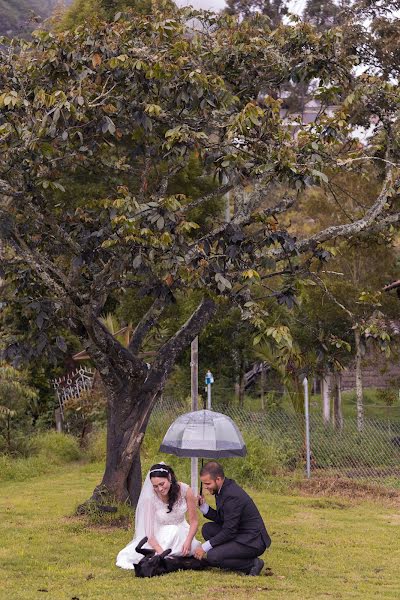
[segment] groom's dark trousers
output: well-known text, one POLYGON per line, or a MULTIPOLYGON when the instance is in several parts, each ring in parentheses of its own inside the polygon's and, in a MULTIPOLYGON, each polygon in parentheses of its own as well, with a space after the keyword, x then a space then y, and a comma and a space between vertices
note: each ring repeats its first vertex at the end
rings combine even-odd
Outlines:
POLYGON ((271 540, 268 534, 261 516, 254 502, 246 492, 232 480, 226 478, 219 492, 216 496, 216 510, 210 507, 204 516, 213 522, 204 524, 202 531, 204 539, 210 542, 212 548, 207 551, 207 559, 210 565, 226 569, 248 572, 254 564, 254 558, 261 555, 271 544, 271 540))

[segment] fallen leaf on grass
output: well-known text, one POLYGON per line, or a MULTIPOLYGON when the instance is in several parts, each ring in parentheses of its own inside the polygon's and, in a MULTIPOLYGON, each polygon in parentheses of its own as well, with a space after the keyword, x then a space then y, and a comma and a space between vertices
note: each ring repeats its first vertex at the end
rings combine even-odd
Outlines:
POLYGON ((48 592, 48 589, 42 588, 41 588, 36 591, 40 592, 48 592))
POLYGON ((90 573, 91 574, 87 575, 86 580, 89 580, 94 579, 94 575, 90 573))
POLYGON ((285 579, 285 576, 281 575, 277 575, 277 578, 280 579, 285 579))

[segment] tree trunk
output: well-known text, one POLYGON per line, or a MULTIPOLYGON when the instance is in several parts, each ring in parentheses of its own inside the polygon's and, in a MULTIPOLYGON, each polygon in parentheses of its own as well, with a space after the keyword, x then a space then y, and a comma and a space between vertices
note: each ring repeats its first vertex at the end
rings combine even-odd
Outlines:
POLYGON ((129 347, 125 348, 113 337, 97 319, 88 320, 85 325, 89 337, 86 348, 96 366, 103 383, 105 393, 107 397, 107 445, 106 466, 101 484, 95 488, 91 500, 99 503, 108 500, 120 502, 127 502, 135 506, 139 496, 142 482, 140 456, 140 450, 149 419, 157 399, 162 392, 179 354, 199 333, 211 319, 217 307, 210 298, 203 298, 198 307, 185 323, 158 351, 151 365, 146 365, 133 351, 138 352, 144 335, 154 323, 154 306, 145 315, 135 329, 129 347))
POLYGON ((355 341, 356 358, 355 363, 356 387, 357 424, 358 431, 362 431, 364 427, 364 411, 363 392, 362 369, 362 358, 361 339, 360 332, 358 328, 354 329, 355 341))
POLYGON ((136 507, 139 497, 141 489, 142 477, 141 461, 140 448, 134 457, 127 479, 127 486, 129 497, 129 501, 132 507, 136 507))
POLYGON ((239 354, 237 350, 233 350, 232 352, 232 356, 234 365, 234 390, 235 404, 239 405, 240 391, 240 359, 239 354))
POLYGON ((240 365, 240 370, 239 391, 239 407, 242 408, 244 407, 245 385, 245 364, 243 359, 242 358, 240 365))
POLYGON ((240 382, 238 381, 236 381, 234 385, 235 401, 236 404, 239 405, 240 399, 240 382))
POLYGON ((341 377, 340 373, 336 373, 334 381, 334 393, 333 412, 333 416, 335 429, 340 430, 344 429, 343 428, 342 399, 341 394, 341 377))
POLYGON ((330 374, 326 374, 321 382, 321 390, 323 410, 323 419, 324 425, 328 425, 330 421, 330 392, 331 378, 330 374))
POLYGON ((142 483, 140 452, 141 446, 151 412, 158 396, 157 392, 148 395, 140 388, 129 394, 129 384, 122 386, 123 392, 113 395, 112 404, 110 398, 108 404, 107 431, 107 450, 105 471, 100 485, 95 488, 92 499, 99 502, 106 500, 127 503, 136 506, 142 483))
POLYGON ((261 406, 261 407, 264 412, 265 408, 265 394, 266 380, 265 365, 263 361, 261 368, 260 385, 261 406))

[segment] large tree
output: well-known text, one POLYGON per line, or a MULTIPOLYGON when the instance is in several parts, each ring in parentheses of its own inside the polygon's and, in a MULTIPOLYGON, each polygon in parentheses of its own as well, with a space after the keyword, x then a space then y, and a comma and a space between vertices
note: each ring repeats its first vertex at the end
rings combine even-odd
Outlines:
POLYGON ((2 46, 0 72, 0 141, 3 160, 0 173, 0 229, 3 248, 3 272, 7 302, 22 305, 31 325, 23 340, 16 340, 3 350, 8 359, 27 353, 44 354, 55 341, 60 351, 66 347, 62 338, 51 339, 54 323, 66 325, 80 338, 103 380, 108 402, 107 461, 102 483, 93 495, 106 491, 122 501, 137 499, 140 488, 140 448, 149 417, 179 354, 212 319, 218 303, 234 302, 262 337, 271 323, 257 301, 266 296, 292 306, 298 280, 306 278, 328 254, 323 245, 335 238, 350 239, 364 231, 385 229, 399 222, 397 158, 393 140, 397 109, 395 88, 375 77, 359 86, 352 75, 353 63, 336 32, 318 33, 309 25, 281 26, 271 36, 269 27, 250 19, 238 24, 228 16, 216 16, 169 8, 167 13, 155 11, 151 20, 136 15, 60 33, 38 32, 32 42, 2 46), (364 104, 365 93, 371 102, 386 100, 377 113, 381 121, 381 156, 372 157, 382 163, 380 190, 367 207, 350 222, 339 223, 297 240, 284 213, 294 208, 306 185, 326 185, 328 169, 353 170, 370 157, 368 149, 348 139, 354 107, 364 104), (260 89, 275 89, 293 78, 319 80, 318 94, 329 98, 332 93, 352 94, 332 118, 322 114, 316 123, 307 127, 281 121, 278 101, 272 95, 256 101, 260 89), (128 349, 119 343, 101 322, 101 314, 117 304, 129 286, 148 300, 146 310, 137 322, 128 349), (142 344, 177 295, 190 293, 199 300, 196 308, 157 349, 149 365, 141 356, 142 344), (204 176, 215 176, 215 189, 196 199, 176 190, 177 181, 193 155, 201 164, 204 176), (222 216, 195 221, 199 206, 219 200, 229 190, 234 214, 228 224, 222 216))

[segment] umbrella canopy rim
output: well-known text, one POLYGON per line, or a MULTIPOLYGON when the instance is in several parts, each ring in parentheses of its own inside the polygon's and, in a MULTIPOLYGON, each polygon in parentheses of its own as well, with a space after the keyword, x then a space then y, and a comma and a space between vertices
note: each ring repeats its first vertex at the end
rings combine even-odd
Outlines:
POLYGON ((180 457, 201 458, 220 458, 243 457, 248 453, 241 432, 232 418, 225 414, 206 409, 197 411, 194 411, 180 415, 170 426, 162 441, 159 451, 175 455, 180 457), (196 428, 197 424, 201 427, 208 426, 214 426, 215 421, 225 420, 234 433, 236 440, 229 442, 225 439, 214 440, 218 443, 213 447, 208 443, 199 443, 200 439, 195 439, 192 447, 187 439, 183 445, 182 436, 186 429, 190 429, 192 425, 196 428), (170 435, 174 428, 177 429, 175 437, 170 435), (195 422, 191 422, 193 418, 195 422))

